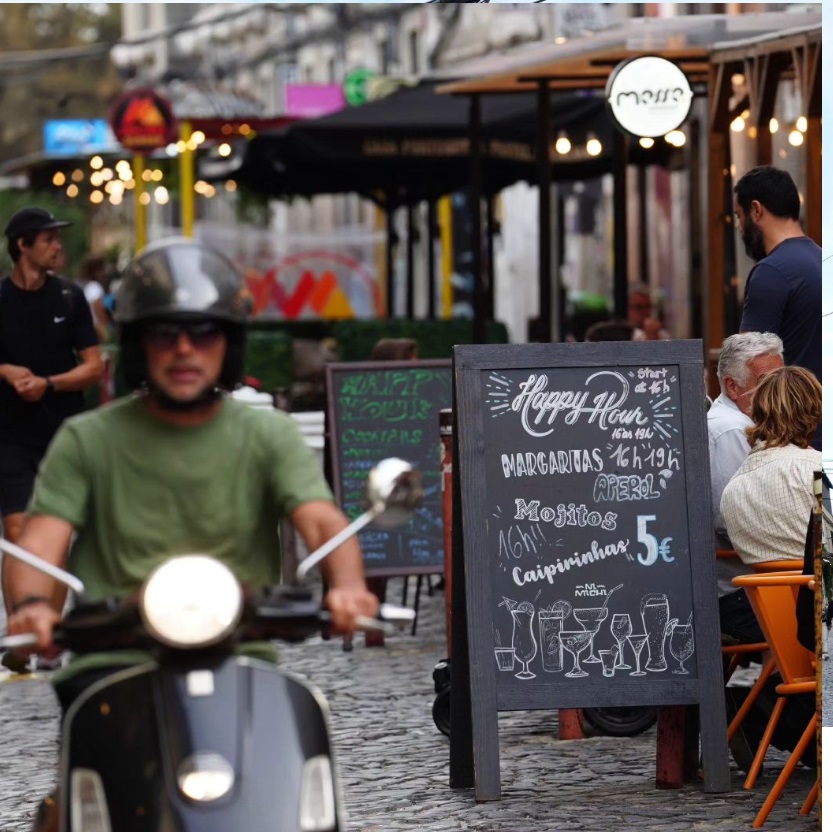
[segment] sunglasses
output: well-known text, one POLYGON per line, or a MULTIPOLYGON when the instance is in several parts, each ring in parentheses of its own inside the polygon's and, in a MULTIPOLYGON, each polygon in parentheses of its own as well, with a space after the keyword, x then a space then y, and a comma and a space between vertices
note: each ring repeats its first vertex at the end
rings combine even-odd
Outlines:
POLYGON ((215 345, 224 333, 223 329, 218 323, 210 322, 188 323, 158 322, 149 325, 144 332, 146 341, 155 348, 165 350, 174 350, 178 344, 182 334, 186 335, 192 346, 196 349, 207 349, 215 345))

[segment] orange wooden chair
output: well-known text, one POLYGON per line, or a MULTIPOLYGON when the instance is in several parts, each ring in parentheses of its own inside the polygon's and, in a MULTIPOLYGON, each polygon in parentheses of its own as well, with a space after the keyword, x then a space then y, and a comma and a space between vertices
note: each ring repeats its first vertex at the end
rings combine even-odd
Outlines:
MULTIPOLYGON (((775 659, 771 656, 763 665, 761 673, 740 707, 728 726, 727 737, 730 741, 748 714, 775 669, 775 659)), ((725 673, 724 682, 728 683, 740 663, 742 656, 754 653, 763 653, 768 651, 768 644, 763 642, 724 645, 721 649, 722 654, 730 659, 725 673)), ((771 571, 771 565, 777 564, 779 569, 796 569, 800 570, 803 566, 803 562, 790 560, 786 561, 771 561, 755 565, 755 571, 771 571)), ((737 552, 733 549, 716 549, 716 555, 717 559, 738 559, 737 552)))
MULTIPOLYGON (((737 576, 732 582, 745 590, 771 651, 782 680, 776 687, 778 698, 745 783, 745 788, 752 788, 761 770, 768 747, 785 706, 788 696, 815 692, 816 682, 811 652, 799 644, 796 634, 797 624, 795 609, 798 586, 809 584, 813 576, 790 573, 737 576)), ((761 828, 815 734, 818 715, 814 713, 799 741, 765 800, 753 824, 754 828, 761 828)), ((811 806, 810 797, 814 797, 812 791, 803 808, 811 806)))

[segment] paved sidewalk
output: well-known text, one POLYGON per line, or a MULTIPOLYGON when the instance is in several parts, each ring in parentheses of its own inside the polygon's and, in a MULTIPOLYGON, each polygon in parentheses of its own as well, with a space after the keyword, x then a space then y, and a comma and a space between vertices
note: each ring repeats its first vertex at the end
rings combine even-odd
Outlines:
MULTIPOLYGON (((315 642, 283 648, 284 665, 309 677, 322 688, 331 703, 333 728, 348 812, 349 832, 449 832, 463 830, 527 832, 689 832, 740 832, 749 828, 780 766, 771 761, 753 792, 744 792, 740 775, 733 769, 734 792, 724 795, 707 795, 697 786, 675 792, 654 789, 655 737, 653 732, 632 739, 596 738, 572 742, 558 742, 557 714, 544 711, 500 715, 502 801, 476 805, 471 791, 453 792, 448 787, 448 742, 435 728, 431 716, 433 697, 432 668, 445 654, 442 592, 431 597, 423 596, 417 637, 405 633, 388 640, 386 648, 365 648, 359 636, 353 653, 342 652, 339 641, 315 642)), ((56 747, 57 710, 46 682, 40 681, 0 683, 0 831, 21 832, 28 829, 39 798, 52 785, 56 747)), ((801 818, 797 812, 814 780, 814 773, 799 767, 764 828, 776 832, 807 832, 817 829, 817 814, 801 818)), ((389 598, 401 598, 401 582, 393 582, 389 598)), ((785 756, 771 752, 774 762, 785 756)))

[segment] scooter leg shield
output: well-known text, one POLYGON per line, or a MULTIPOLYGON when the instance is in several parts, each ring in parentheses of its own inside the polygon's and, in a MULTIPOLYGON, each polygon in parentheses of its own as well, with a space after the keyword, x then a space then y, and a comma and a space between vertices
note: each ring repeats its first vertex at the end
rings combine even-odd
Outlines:
POLYGON ((62 832, 86 832, 80 819, 84 812, 106 811, 112 832, 227 832, 232 829, 263 832, 341 832, 340 798, 332 769, 326 702, 311 686, 271 665, 238 657, 212 668, 183 669, 144 667, 120 672, 90 687, 71 708, 65 721, 62 767, 62 832), (302 794, 306 794, 306 810, 302 821, 302 794))

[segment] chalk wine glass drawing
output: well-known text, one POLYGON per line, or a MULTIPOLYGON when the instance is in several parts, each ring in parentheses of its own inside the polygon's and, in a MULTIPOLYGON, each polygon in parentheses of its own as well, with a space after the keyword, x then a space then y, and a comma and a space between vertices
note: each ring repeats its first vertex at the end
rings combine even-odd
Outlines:
POLYGON ((563 649, 560 638, 565 619, 570 615, 572 608, 568 601, 558 600, 546 608, 538 609, 539 639, 542 665, 545 672, 560 672, 563 668, 563 649))
POLYGON ((642 597, 640 611, 645 631, 648 637, 648 660, 645 666, 645 670, 655 672, 665 671, 667 667, 665 655, 665 641, 669 618, 669 607, 667 595, 663 593, 650 593, 642 597))
POLYGON ((578 678, 590 675, 581 668, 579 661, 580 654, 590 643, 593 635, 592 631, 586 630, 579 631, 562 631, 559 637, 562 645, 570 654, 574 660, 574 668, 565 674, 565 678, 578 678))
POLYGON ((694 644, 692 620, 693 613, 689 617, 687 624, 679 624, 677 619, 672 619, 667 628, 667 632, 670 636, 669 643, 669 650, 673 658, 679 662, 679 669, 674 669, 673 674, 688 675, 689 671, 685 669, 684 662, 688 660, 694 652, 694 644))
POLYGON ((609 591, 606 597, 602 607, 588 608, 573 608, 573 615, 577 622, 586 630, 591 631, 590 648, 590 655, 585 659, 585 663, 600 663, 601 659, 595 655, 593 641, 608 613, 607 605, 613 593, 624 585, 620 584, 609 591))
POLYGON ((529 664, 537 653, 537 643, 534 637, 532 624, 535 610, 530 602, 524 601, 510 611, 513 619, 513 626, 512 643, 515 653, 515 658, 524 665, 523 669, 514 676, 520 679, 529 679, 536 678, 536 675, 529 670, 529 664))
POLYGON ((632 669, 632 667, 624 662, 624 644, 627 639, 633 632, 631 619, 629 614, 620 613, 612 615, 611 624, 611 632, 617 643, 618 650, 617 662, 614 669, 632 669))

